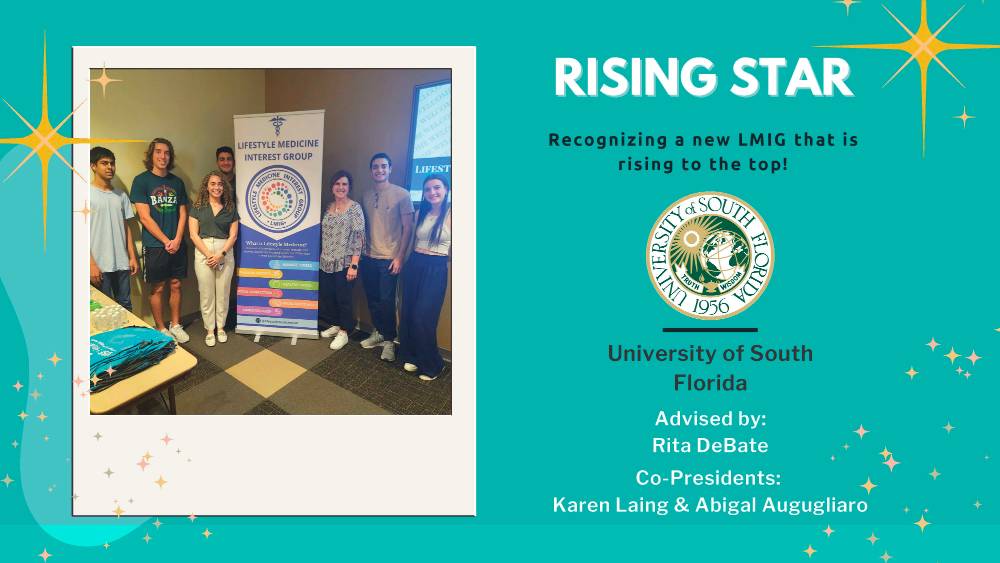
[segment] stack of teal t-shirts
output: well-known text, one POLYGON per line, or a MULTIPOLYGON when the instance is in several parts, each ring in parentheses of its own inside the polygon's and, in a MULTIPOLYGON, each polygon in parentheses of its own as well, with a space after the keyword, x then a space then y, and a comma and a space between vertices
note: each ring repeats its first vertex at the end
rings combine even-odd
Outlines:
POLYGON ((90 340, 91 392, 95 393, 107 388, 116 383, 157 364, 174 351, 176 344, 173 338, 151 328, 141 327, 126 327, 93 335, 90 340))

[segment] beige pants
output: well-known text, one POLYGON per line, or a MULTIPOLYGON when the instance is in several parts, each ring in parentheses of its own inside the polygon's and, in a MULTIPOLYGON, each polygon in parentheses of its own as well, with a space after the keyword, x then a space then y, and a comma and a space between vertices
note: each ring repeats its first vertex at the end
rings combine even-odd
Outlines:
MULTIPOLYGON (((229 305, 230 289, 235 264, 232 252, 228 252, 224 259, 224 265, 221 270, 209 267, 205 262, 206 258, 201 252, 196 250, 194 264, 195 274, 198 282, 200 297, 200 306, 203 320, 207 333, 225 325, 229 305)), ((225 244, 225 239, 203 238, 204 243, 210 252, 215 253, 219 252, 225 244)))

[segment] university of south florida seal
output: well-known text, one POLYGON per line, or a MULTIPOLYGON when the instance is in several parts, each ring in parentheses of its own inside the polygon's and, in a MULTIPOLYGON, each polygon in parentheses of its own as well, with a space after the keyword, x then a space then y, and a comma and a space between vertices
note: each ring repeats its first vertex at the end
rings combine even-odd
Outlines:
POLYGON ((744 311, 762 295, 773 274, 774 262, 774 244, 769 230, 762 218, 749 204, 732 195, 716 192, 703 192, 689 195, 667 207, 658 218, 650 233, 647 244, 647 266, 651 281, 664 301, 680 312, 692 318, 714 320, 730 317, 744 311))

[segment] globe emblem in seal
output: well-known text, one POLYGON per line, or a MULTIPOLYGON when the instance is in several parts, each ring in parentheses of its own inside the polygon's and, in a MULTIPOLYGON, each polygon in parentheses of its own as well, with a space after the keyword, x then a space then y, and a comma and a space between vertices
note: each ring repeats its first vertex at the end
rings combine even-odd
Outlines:
POLYGON ((305 179, 295 169, 282 165, 273 165, 260 170, 251 180, 247 190, 246 199, 251 218, 257 225, 270 232, 286 232, 298 226, 305 217, 309 207, 310 195, 305 179))
POLYGON ((647 266, 651 280, 663 300, 685 315, 701 319, 720 319, 732 316, 744 310, 759 298, 770 280, 774 265, 774 248, 770 233, 762 218, 745 202, 731 195, 714 192, 706 192, 688 196, 672 204, 662 213, 651 231, 647 245, 647 266))

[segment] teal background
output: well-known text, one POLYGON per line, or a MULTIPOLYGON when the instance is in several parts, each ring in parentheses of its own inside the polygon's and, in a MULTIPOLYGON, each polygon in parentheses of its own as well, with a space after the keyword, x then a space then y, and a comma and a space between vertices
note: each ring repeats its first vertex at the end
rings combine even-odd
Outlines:
MULTIPOLYGON (((69 357, 69 279, 70 173, 57 161, 50 165, 48 246, 41 246, 40 171, 35 159, 0 187, 6 203, 0 318, 4 355, 0 389, 0 471, 16 480, 0 490, 0 543, 6 560, 33 562, 44 547, 59 561, 309 558, 327 559, 654 558, 672 561, 801 561, 807 544, 817 549, 814 561, 873 561, 886 550, 897 561, 992 560, 998 527, 996 437, 997 265, 993 250, 998 202, 994 137, 1000 132, 999 51, 947 51, 940 58, 966 84, 964 89, 935 65, 929 71, 926 157, 921 157, 919 74, 914 64, 884 89, 883 84, 907 58, 902 52, 817 50, 815 44, 902 42, 907 36, 877 2, 855 4, 848 18, 840 3, 806 2, 567 6, 510 6, 320 5, 276 13, 275 4, 28 4, 5 7, 4 64, 0 95, 34 124, 39 119, 42 36, 47 36, 51 120, 57 122, 70 111, 72 45, 475 45, 477 49, 477 252, 478 516, 474 518, 262 518, 166 518, 158 531, 145 519, 69 519, 69 362, 48 363, 52 351, 69 357), (775 276, 756 305, 720 325, 760 327, 756 336, 663 336, 663 326, 701 326, 661 302, 648 278, 642 255, 649 230, 666 205, 692 192, 729 192, 747 201, 766 219, 775 242, 775 276), (715 62, 721 86, 708 98, 557 98, 553 93, 553 60, 558 57, 708 57, 715 62), (869 513, 825 516, 605 515, 552 514, 552 497, 747 495, 757 492, 791 499, 833 496, 870 502, 869 513), (728 346, 743 342, 785 347, 804 343, 816 352, 813 364, 686 367, 695 374, 735 373, 751 379, 745 394, 674 394, 672 365, 618 365, 607 362, 607 344, 728 346), (731 62, 740 56, 843 57, 851 63, 854 97, 738 98, 728 93, 731 62), (594 151, 548 148, 548 134, 610 134, 638 131, 673 135, 767 132, 856 133, 859 147, 594 151), (652 455, 652 435, 698 436, 693 430, 670 432, 652 427, 658 410, 739 410, 767 415, 767 427, 753 435, 770 443, 771 453, 757 457, 652 455), (674 490, 634 485, 636 469, 764 469, 782 474, 780 489, 674 490), (680 158, 789 157, 789 171, 780 173, 618 174, 614 162, 630 154, 680 158), (943 354, 950 348, 983 356, 968 379, 957 375, 943 354), (885 446, 902 463, 890 474, 877 453, 885 446), (965 129, 955 118, 965 105, 974 116, 965 129), (859 486, 869 476, 878 486, 869 497, 859 486), (923 534, 913 524, 922 512, 931 523, 923 534), (51 418, 42 427, 35 418, 40 405, 51 418), (871 431, 862 441, 852 431, 861 424, 871 431), (944 345, 935 352, 923 345, 932 337, 944 345), (37 403, 26 395, 36 387, 44 394, 37 403), (912 381, 903 372, 912 366, 921 373, 912 381), (23 409, 32 416, 23 423, 15 415, 23 409)), ((950 42, 1000 43, 1000 4, 971 2, 938 38, 950 42)), ((927 13, 933 31, 962 5, 952 0, 931 0, 927 13)), ((912 30, 919 22, 919 2, 894 0, 886 4, 912 30)), ((28 151, 0 144, 0 174, 6 176, 28 151)), ((12 111, 0 110, 0 138, 27 133, 12 111)), ((280 478, 249 494, 281 494, 280 478)), ((412 469, 401 468, 400 477, 420 480, 412 469)))

